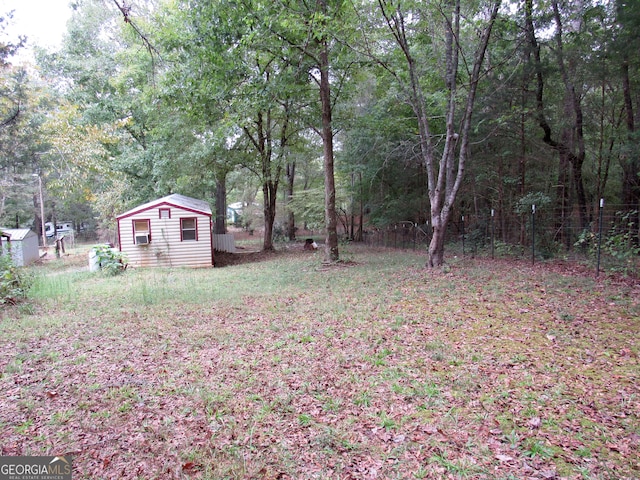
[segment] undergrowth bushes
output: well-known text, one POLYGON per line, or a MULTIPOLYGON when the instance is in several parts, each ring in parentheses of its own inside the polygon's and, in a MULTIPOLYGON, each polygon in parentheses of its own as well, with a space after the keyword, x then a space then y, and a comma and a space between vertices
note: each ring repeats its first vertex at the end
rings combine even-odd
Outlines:
POLYGON ((92 248, 95 253, 101 270, 106 276, 114 276, 123 273, 126 269, 126 256, 122 253, 107 245, 99 245, 92 248))
POLYGON ((10 304, 14 305, 25 299, 33 280, 32 276, 26 271, 15 266, 9 255, 0 255, 0 305, 10 304))

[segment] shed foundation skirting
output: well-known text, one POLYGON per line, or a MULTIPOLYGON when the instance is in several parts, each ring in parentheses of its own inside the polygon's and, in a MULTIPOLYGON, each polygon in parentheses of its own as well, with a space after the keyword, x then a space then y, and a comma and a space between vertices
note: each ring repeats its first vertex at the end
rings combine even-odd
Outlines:
POLYGON ((234 253, 236 252, 235 245, 235 240, 233 234, 214 234, 214 249, 218 251, 225 252, 234 253))

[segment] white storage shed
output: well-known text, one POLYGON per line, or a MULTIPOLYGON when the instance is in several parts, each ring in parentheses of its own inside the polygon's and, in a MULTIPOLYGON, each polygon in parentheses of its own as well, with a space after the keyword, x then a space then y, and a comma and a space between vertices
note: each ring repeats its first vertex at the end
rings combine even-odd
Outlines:
POLYGON ((39 258, 39 239, 36 233, 29 229, 9 229, 0 227, 0 231, 4 233, 0 238, 2 245, 2 255, 10 255, 13 261, 16 266, 26 266, 38 260, 39 258))
POLYGON ((135 267, 167 267, 184 266, 197 267, 214 266, 214 251, 212 233, 212 212, 208 202, 177 194, 173 194, 144 204, 117 216, 119 250, 125 254, 128 264, 135 267))

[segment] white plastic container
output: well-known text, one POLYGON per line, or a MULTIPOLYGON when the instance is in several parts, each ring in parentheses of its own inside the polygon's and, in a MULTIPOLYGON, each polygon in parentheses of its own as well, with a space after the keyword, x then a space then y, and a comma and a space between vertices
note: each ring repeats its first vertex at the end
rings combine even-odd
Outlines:
POLYGON ((100 270, 100 266, 99 259, 97 252, 93 249, 91 249, 89 253, 89 271, 94 272, 98 271, 100 270))

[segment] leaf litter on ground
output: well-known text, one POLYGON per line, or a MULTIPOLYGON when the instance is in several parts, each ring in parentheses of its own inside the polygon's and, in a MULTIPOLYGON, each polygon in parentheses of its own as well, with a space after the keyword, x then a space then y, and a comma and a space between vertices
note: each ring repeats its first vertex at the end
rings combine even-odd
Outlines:
POLYGON ((292 252, 258 257, 261 261, 208 270, 128 270, 123 279, 78 280, 65 302, 42 298, 34 315, 18 315, 17 309, 2 318, 0 349, 1 386, 6 395, 0 402, 1 455, 69 454, 74 456, 74 478, 385 478, 640 478, 640 442, 638 368, 640 313, 638 285, 610 277, 595 279, 591 273, 553 263, 533 266, 513 261, 459 259, 446 272, 423 270, 423 256, 414 252, 352 249, 350 268, 326 269, 317 257, 292 252))

